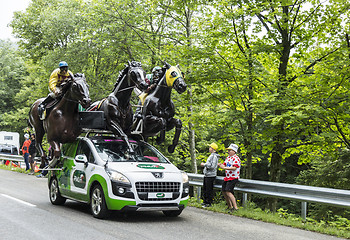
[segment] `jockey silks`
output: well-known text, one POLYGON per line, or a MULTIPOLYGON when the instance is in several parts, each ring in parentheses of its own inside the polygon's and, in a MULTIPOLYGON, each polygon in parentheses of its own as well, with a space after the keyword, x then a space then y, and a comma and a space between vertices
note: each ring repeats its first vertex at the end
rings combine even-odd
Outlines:
POLYGON ((63 74, 61 73, 59 67, 52 72, 52 73, 49 80, 49 88, 51 92, 55 92, 55 88, 60 86, 63 82, 67 80, 69 76, 74 74, 69 70, 68 71, 66 74, 63 74))

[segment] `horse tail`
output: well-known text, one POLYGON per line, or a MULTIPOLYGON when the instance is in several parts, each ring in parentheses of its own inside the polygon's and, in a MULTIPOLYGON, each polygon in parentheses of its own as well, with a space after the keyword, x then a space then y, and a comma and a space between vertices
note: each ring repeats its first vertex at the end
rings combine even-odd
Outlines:
POLYGON ((28 118, 26 119, 27 121, 27 125, 30 127, 32 127, 29 118, 30 120, 31 113, 34 107, 36 100, 31 106, 29 111, 28 114, 28 118))

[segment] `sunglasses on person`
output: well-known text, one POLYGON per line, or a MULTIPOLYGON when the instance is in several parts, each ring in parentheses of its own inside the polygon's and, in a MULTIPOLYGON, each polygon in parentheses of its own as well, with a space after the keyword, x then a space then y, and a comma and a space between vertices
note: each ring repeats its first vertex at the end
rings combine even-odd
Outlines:
POLYGON ((63 71, 68 71, 68 67, 61 67, 60 70, 63 71))

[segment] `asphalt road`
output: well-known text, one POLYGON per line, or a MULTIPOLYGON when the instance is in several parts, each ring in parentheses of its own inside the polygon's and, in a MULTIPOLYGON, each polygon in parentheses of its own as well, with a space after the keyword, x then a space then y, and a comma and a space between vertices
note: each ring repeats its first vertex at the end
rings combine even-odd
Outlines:
POLYGON ((14 240, 18 239, 33 240, 47 239, 68 240, 86 240, 93 239, 97 240, 122 239, 150 239, 183 240, 187 239, 200 240, 211 239, 224 240, 233 239, 256 240, 270 240, 274 239, 289 240, 319 240, 340 239, 312 232, 271 224, 224 214, 217 213, 190 207, 186 208, 180 216, 175 218, 167 218, 160 212, 137 213, 125 215, 116 212, 107 220, 101 220, 93 218, 90 213, 87 205, 68 200, 64 206, 55 206, 50 203, 48 195, 47 179, 0 169, 0 240, 14 240))

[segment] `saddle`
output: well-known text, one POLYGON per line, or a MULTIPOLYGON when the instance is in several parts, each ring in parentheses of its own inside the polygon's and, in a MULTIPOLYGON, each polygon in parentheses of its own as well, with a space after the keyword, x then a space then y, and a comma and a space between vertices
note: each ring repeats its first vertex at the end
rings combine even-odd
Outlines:
POLYGON ((100 108, 102 104, 107 98, 105 98, 100 101, 93 104, 88 108, 87 107, 86 111, 99 111, 100 108))
POLYGON ((47 104, 45 107, 44 112, 43 110, 42 116, 39 116, 41 120, 45 120, 46 118, 50 113, 55 106, 59 103, 62 98, 63 97, 59 97, 55 99, 54 99, 48 103, 47 104))

